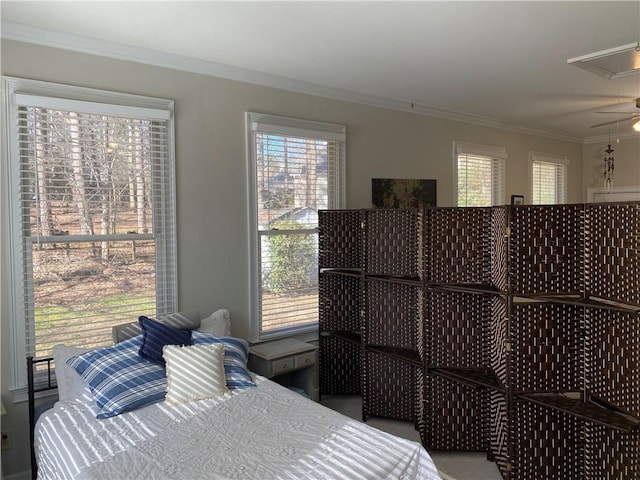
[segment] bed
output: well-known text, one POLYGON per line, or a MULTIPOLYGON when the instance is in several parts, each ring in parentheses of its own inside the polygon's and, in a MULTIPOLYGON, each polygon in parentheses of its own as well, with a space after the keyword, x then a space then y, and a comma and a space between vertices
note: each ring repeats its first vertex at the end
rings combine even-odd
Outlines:
MULTIPOLYGON (((243 349, 244 341, 230 336, 228 315, 217 316, 200 320, 198 313, 186 312, 151 319, 154 328, 163 325, 190 333, 190 343, 185 346, 172 345, 163 349, 166 365, 162 398, 140 406, 136 395, 160 389, 148 383, 137 393, 111 387, 117 394, 105 393, 111 380, 106 373, 82 368, 97 356, 102 360, 118 356, 117 371, 123 373, 122 353, 134 349, 142 355, 156 338, 151 336, 142 321, 114 327, 114 346, 87 351, 58 345, 54 351, 59 398, 53 407, 41 413, 33 426, 34 459, 37 463, 38 478, 42 480, 81 479, 247 479, 406 479, 435 480, 440 478, 431 458, 420 444, 394 436, 342 415, 272 381, 250 372, 245 376, 246 357, 233 358, 233 348, 243 349), (178 374, 188 369, 189 375, 216 364, 217 371, 195 379, 195 387, 178 374), (192 391, 215 385, 214 394, 195 399, 192 391), (186 353, 204 355, 202 365, 194 367, 186 353), (121 406, 114 398, 128 400, 132 408, 121 406)), ((33 382, 30 382, 30 410, 33 414, 33 382)))

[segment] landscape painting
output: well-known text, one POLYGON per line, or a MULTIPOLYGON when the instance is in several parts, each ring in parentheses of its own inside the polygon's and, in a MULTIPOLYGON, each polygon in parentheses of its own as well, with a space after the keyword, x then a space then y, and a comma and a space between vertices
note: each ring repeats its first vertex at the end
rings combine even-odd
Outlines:
POLYGON ((433 207, 437 206, 437 200, 436 179, 382 179, 372 178, 372 202, 374 208, 416 208, 433 207))

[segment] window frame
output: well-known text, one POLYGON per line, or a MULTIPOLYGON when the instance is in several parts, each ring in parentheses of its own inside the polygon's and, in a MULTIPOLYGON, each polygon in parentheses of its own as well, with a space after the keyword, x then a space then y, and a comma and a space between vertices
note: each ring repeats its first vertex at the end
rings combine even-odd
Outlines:
POLYGON ((505 204, 506 194, 506 177, 507 161, 508 155, 505 147, 478 144, 469 142, 453 141, 453 206, 459 206, 458 171, 459 156, 464 155, 484 157, 492 161, 492 183, 496 181, 497 187, 492 188, 492 204, 484 206, 493 206, 505 204))
POLYGON ((174 101, 170 100, 15 77, 2 76, 2 110, 3 122, 2 134, 3 141, 0 179, 6 193, 3 199, 6 231, 2 233, 2 241, 8 243, 9 248, 3 253, 2 264, 7 266, 6 272, 7 283, 6 287, 10 318, 9 326, 12 343, 10 390, 20 397, 25 394, 27 381, 26 363, 28 335, 28 325, 34 325, 34 318, 26 319, 25 306, 26 292, 23 279, 26 272, 23 266, 29 255, 24 251, 21 224, 21 203, 18 199, 20 176, 19 158, 18 101, 22 107, 27 102, 36 102, 38 107, 51 108, 61 104, 72 111, 77 108, 83 108, 85 112, 146 118, 154 114, 157 120, 166 121, 167 137, 166 153, 163 159, 168 177, 164 183, 163 202, 157 206, 169 216, 163 215, 161 221, 163 233, 156 243, 156 289, 162 288, 170 292, 156 299, 157 313, 164 313, 177 309, 178 301, 176 207, 174 117, 174 101), (162 305, 158 303, 162 298, 166 302, 162 305))
POLYGON ((531 200, 531 204, 534 204, 534 194, 535 190, 534 179, 534 167, 536 163, 541 163, 553 165, 561 168, 563 178, 560 180, 556 174, 555 181, 555 188, 557 204, 563 204, 567 202, 568 172, 568 167, 570 163, 566 156, 530 151, 529 154, 529 193, 531 200), (559 180, 561 181, 559 185, 559 180))
MULTIPOLYGON (((291 336, 310 335, 317 336, 318 327, 317 323, 304 327, 293 327, 262 333, 262 324, 260 298, 261 275, 262 265, 260 260, 261 246, 261 235, 258 228, 258 210, 257 157, 255 132, 294 137, 333 140, 338 142, 338 157, 335 172, 336 178, 331 181, 333 194, 329 199, 329 208, 344 208, 346 196, 345 182, 346 174, 346 126, 247 111, 245 115, 247 176, 248 185, 249 259, 250 325, 251 340, 256 342, 291 336)), ((305 232, 318 231, 314 229, 304 229, 305 232)), ((301 232, 292 230, 291 233, 301 232)))

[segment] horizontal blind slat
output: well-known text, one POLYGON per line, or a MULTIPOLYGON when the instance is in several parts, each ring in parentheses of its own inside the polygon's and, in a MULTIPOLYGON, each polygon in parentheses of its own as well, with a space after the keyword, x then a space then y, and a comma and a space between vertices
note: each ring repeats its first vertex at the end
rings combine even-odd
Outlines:
MULTIPOLYGON (((34 334, 26 333, 27 351, 47 353, 55 343, 90 344, 110 344, 112 325, 136 320, 139 313, 153 314, 156 310, 154 221, 151 209, 143 218, 129 217, 135 224, 127 224, 125 212, 120 208, 105 210, 107 205, 149 209, 152 202, 135 207, 134 190, 141 194, 143 188, 166 189, 171 177, 165 174, 169 133, 167 123, 154 121, 169 115, 151 118, 130 118, 27 107, 18 109, 19 172, 23 180, 21 198, 23 232, 35 242, 27 260, 33 264, 33 273, 26 271, 24 279, 26 294, 34 296, 35 302, 27 300, 25 307, 35 323, 34 334), (118 233, 96 235, 80 226, 84 221, 82 215, 90 215, 95 228, 106 221, 120 229, 118 233), (140 265, 140 258, 145 258, 146 266, 141 271, 140 291, 133 293, 125 284, 133 278, 129 263, 140 265), (48 303, 48 298, 68 298, 71 292, 75 297, 68 309, 48 303), (85 214, 77 211, 78 181, 82 182, 85 214), (51 224, 43 223, 42 209, 47 209, 51 224), (64 291, 66 282, 77 286, 72 291, 64 291), (129 236, 128 229, 141 233, 140 238, 129 236), (115 305, 108 305, 110 297, 119 298, 115 305), (64 235, 50 236, 51 231, 61 231, 64 235), (103 258, 94 256, 101 250, 103 258), (105 254, 111 259, 104 264, 105 254), (117 288, 120 280, 127 281, 117 288), (142 233, 136 224, 148 233, 142 233), (137 262, 128 262, 136 256, 137 262)), ((174 273, 169 273, 162 278, 168 285, 157 290, 162 295, 170 295, 175 286, 174 273)), ((176 261, 172 252, 163 262, 169 264, 176 261)), ((169 226, 176 222, 170 218, 169 226)))
POLYGON ((270 333, 283 329, 296 328, 317 323, 317 210, 337 207, 336 200, 339 196, 339 184, 335 181, 341 174, 343 144, 331 136, 320 137, 304 136, 298 131, 292 129, 264 128, 253 124, 256 155, 257 213, 259 260, 259 282, 258 289, 261 324, 260 331, 270 333), (287 260, 277 251, 288 244, 289 252, 296 251, 295 256, 287 260), (296 244, 306 242, 306 247, 296 250, 296 244), (286 261, 291 262, 291 268, 285 268, 286 261))
POLYGON ((465 153, 458 153, 457 158, 457 206, 487 206, 500 204, 504 203, 505 163, 504 158, 495 158, 465 153))

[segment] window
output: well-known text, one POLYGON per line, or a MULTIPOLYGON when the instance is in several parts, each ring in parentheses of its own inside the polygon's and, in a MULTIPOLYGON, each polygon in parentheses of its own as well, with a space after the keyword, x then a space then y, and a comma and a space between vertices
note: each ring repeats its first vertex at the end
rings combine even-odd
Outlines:
MULTIPOLYGON (((23 367, 25 355, 50 356, 54 344, 93 346, 111 344, 111 325, 135 320, 141 314, 165 313, 176 309, 177 297, 172 102, 148 98, 12 78, 3 78, 5 110, 8 114, 5 133, 6 155, 5 175, 11 195, 9 200, 12 259, 12 297, 13 335, 16 340, 15 363, 23 367)), ((15 386, 26 384, 24 368, 16 367, 15 386)))
POLYGON ((560 204, 566 202, 566 176, 568 161, 565 157, 553 156, 553 155, 530 152, 529 156, 531 167, 531 196, 533 204, 560 204))
POLYGON ((505 172, 507 155, 504 148, 481 145, 459 142, 455 142, 454 147, 455 152, 454 171, 454 185, 455 205, 463 207, 472 206, 485 206, 500 205, 505 203, 505 172))
POLYGON ((255 320, 254 337, 262 339, 317 330, 318 314, 318 277, 317 273, 318 225, 318 210, 342 208, 344 195, 342 185, 345 151, 345 127, 254 113, 246 113, 248 143, 251 249, 252 316, 255 320))

